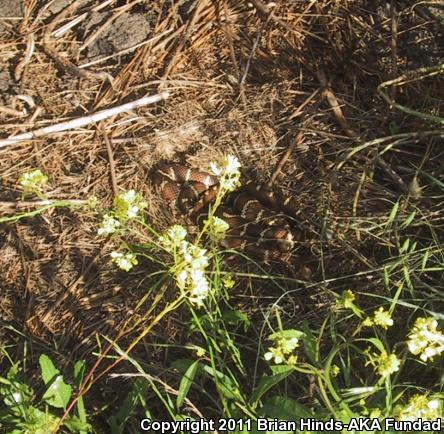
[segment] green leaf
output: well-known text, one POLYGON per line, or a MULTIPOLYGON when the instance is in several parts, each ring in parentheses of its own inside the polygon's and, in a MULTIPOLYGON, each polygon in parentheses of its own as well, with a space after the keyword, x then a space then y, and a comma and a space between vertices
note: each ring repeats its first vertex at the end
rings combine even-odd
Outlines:
POLYGON ((75 364, 73 370, 73 374, 75 383, 78 388, 81 384, 84 376, 85 370, 86 365, 84 360, 78 360, 75 364))
POLYGON ((70 416, 72 417, 67 418, 64 423, 63 426, 67 428, 73 433, 77 434, 78 433, 85 433, 92 432, 92 428, 89 424, 74 416, 70 416))
POLYGON ((314 417, 310 410, 305 407, 305 406, 290 398, 281 396, 274 396, 266 400, 264 406, 260 409, 260 413, 269 418, 277 418, 280 420, 297 420, 301 418, 309 418, 314 417))
POLYGON ((285 330, 281 330, 271 334, 269 337, 269 340, 273 340, 281 337, 285 339, 289 339, 294 338, 300 339, 304 336, 304 332, 301 331, 296 329, 287 329, 285 330))
POLYGON ((253 392, 251 404, 254 409, 258 404, 263 395, 274 386, 278 384, 291 374, 294 370, 294 368, 290 366, 284 365, 276 366, 272 368, 274 371, 273 375, 269 376, 267 375, 263 375, 259 382, 258 386, 256 388, 253 392))
POLYGON ((289 372, 290 373, 294 371, 294 367, 293 367, 289 365, 281 364, 283 365, 271 365, 270 368, 272 372, 273 375, 279 375, 284 374, 289 372))
POLYGON ((309 327, 308 322, 304 319, 302 326, 304 333, 303 339, 304 345, 304 351, 308 359, 314 364, 318 363, 317 362, 316 358, 317 348, 315 336, 314 336, 309 327))
POLYGON ((42 354, 39 358, 39 362, 41 370, 42 378, 45 384, 49 386, 44 394, 42 398, 46 403, 56 408, 65 408, 71 396, 72 391, 72 387, 64 382, 63 378, 60 374, 60 372, 54 365, 51 359, 46 354, 42 354))
POLYGON ((45 385, 48 385, 60 372, 55 366, 50 358, 45 354, 41 354, 39 358, 39 362, 43 381, 44 381, 45 385))
POLYGON ((402 269, 406 284, 412 292, 414 289, 414 287, 410 277, 410 271, 409 269, 405 264, 402 269))
POLYGON ((52 413, 46 409, 43 411, 35 407, 31 406, 27 409, 27 421, 29 420, 33 424, 29 428, 29 424, 25 422, 22 427, 26 429, 20 432, 37 434, 50 433, 55 432, 55 429, 58 424, 60 420, 60 417, 52 413))
MULTIPOLYGON (((141 404, 145 404, 144 398, 147 394, 149 384, 147 380, 143 378, 137 378, 133 383, 132 388, 125 398, 116 414, 109 417, 107 422, 111 430, 111 434, 123 434, 127 421, 135 411, 136 407, 141 404)), ((146 409, 144 413, 148 413, 146 409)), ((150 415, 146 415, 148 418, 150 415)))
POLYGON ((421 171, 421 174, 426 176, 428 178, 440 188, 443 190, 444 190, 444 183, 438 179, 431 175, 426 172, 421 171))
POLYGON ((243 324, 243 331, 247 331, 251 324, 251 323, 247 315, 241 311, 236 309, 235 309, 224 312, 222 316, 223 319, 226 323, 234 325, 243 324))
POLYGON ((416 215, 416 211, 413 211, 406 219, 401 225, 400 228, 403 229, 407 228, 412 222, 414 218, 416 215))
POLYGON ((177 369, 180 373, 184 374, 195 361, 195 360, 187 358, 182 358, 184 359, 177 359, 172 362, 170 366, 175 369, 177 369))
MULTIPOLYGON (((85 370, 86 365, 84 360, 78 360, 75 364, 73 370, 74 381, 77 387, 80 387, 84 376, 85 370)), ((77 401, 76 405, 78 416, 78 418, 82 423, 87 425, 87 416, 84 404, 83 397, 79 397, 77 401)), ((87 432, 86 430, 82 429, 78 429, 76 432, 83 434, 87 432)))
POLYGON ((380 339, 376 338, 368 338, 366 340, 374 345, 381 353, 384 351, 385 351, 384 345, 380 339))
POLYGON ((199 361, 197 360, 191 364, 183 376, 180 383, 178 394, 176 401, 176 405, 179 410, 181 408, 190 388, 194 381, 195 376, 199 366, 199 361))
POLYGON ((210 366, 203 366, 203 371, 205 372, 217 383, 218 389, 227 399, 235 400, 239 401, 239 404, 244 402, 243 396, 240 392, 238 385, 229 377, 220 371, 214 369, 210 366))
POLYGON ((404 253, 407 252, 410 245, 410 240, 409 238, 405 238, 407 239, 405 240, 400 248, 400 253, 404 253))
POLYGON ((0 377, 0 396, 2 396, 4 404, 8 406, 11 412, 20 412, 22 407, 29 405, 33 395, 33 391, 26 383, 22 376, 19 363, 17 362, 12 365, 8 371, 6 377, 0 377))
POLYGON ((386 227, 390 225, 394 220, 397 214, 399 207, 399 201, 395 203, 391 211, 387 221, 386 223, 386 227))
MULTIPOLYGON (((78 414, 79 419, 81 422, 86 424, 87 422, 87 416, 84 404, 83 397, 80 397, 77 401, 76 406, 78 414)), ((81 431, 80 434, 83 434, 83 431, 81 431)))
POLYGON ((426 250, 422 258, 421 265, 421 272, 423 273, 426 267, 428 259, 429 259, 430 251, 428 250, 426 250))
POLYGON ((47 404, 52 406, 56 408, 63 408, 65 409, 70 399, 72 392, 72 387, 64 382, 62 375, 58 375, 47 389, 42 398, 47 404))
POLYGON ((385 287, 388 288, 390 283, 390 278, 389 271, 387 267, 384 267, 383 272, 383 278, 385 287))
MULTIPOLYGON (((20 369, 19 362, 15 362, 8 371, 7 376, 7 380, 5 378, 5 381, 10 380, 12 382, 21 382, 20 369)), ((1 377, 0 377, 1 380, 3 378, 1 377)))

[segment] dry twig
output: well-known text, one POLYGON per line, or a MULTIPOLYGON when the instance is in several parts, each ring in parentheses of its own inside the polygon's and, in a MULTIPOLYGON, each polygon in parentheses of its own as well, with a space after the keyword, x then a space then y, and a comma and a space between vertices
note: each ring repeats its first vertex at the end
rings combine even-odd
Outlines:
POLYGON ((111 142, 106 132, 106 130, 102 122, 99 127, 100 130, 104 138, 107 150, 107 152, 110 168, 110 172, 114 196, 118 196, 118 187, 115 169, 115 164, 111 142))
MULTIPOLYGON (((317 75, 320 82, 324 89, 324 94, 332 109, 338 122, 348 137, 354 140, 358 144, 360 145, 364 142, 356 131, 350 127, 343 113, 339 103, 335 95, 328 84, 327 80, 323 71, 318 69, 317 75)), ((375 161, 379 163, 384 172, 396 183, 403 193, 408 193, 408 186, 383 158, 379 153, 375 158, 375 161)))
POLYGON ((96 123, 103 120, 118 114, 161 101, 166 99, 170 96, 169 92, 162 92, 162 93, 141 98, 132 102, 127 103, 110 109, 106 109, 87 116, 60 123, 46 127, 26 133, 0 140, 0 148, 26 141, 54 133, 56 133, 82 127, 89 124, 96 123))
POLYGON ((279 162, 268 184, 270 186, 272 186, 283 167, 286 162, 295 148, 295 147, 300 145, 303 141, 303 132, 299 131, 279 162))

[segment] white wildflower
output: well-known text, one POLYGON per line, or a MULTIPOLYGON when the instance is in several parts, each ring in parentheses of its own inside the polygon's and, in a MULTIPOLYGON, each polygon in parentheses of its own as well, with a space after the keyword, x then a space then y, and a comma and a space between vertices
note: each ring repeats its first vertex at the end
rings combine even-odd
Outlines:
POLYGON ((19 183, 25 192, 41 192, 42 188, 48 181, 48 177, 39 169, 35 169, 35 170, 22 174, 19 179, 19 183))
POLYGON ((176 281, 178 285, 179 288, 183 290, 184 289, 186 288, 187 282, 189 277, 189 273, 187 269, 182 269, 176 276, 176 281))
POLYGON ((426 420, 437 420, 441 415, 441 411, 442 401, 436 398, 431 399, 426 395, 420 395, 418 394, 411 397, 407 404, 403 406, 399 406, 395 408, 395 412, 397 415, 397 419, 407 421, 415 421, 419 419, 426 420))
POLYGON ((167 233, 170 239, 177 244, 178 244, 186 238, 187 234, 187 230, 183 227, 180 225, 173 225, 168 229, 167 233))
POLYGON ((278 348, 270 347, 268 353, 267 351, 264 355, 264 359, 267 361, 271 361, 269 360, 274 359, 274 363, 276 364, 280 364, 284 362, 284 357, 280 349, 278 348))
POLYGON ((23 399, 22 400, 22 396, 20 392, 14 392, 13 394, 12 392, 12 397, 14 401, 16 404, 20 404, 21 403, 23 399))
POLYGON ((273 359, 275 364, 280 364, 284 362, 289 365, 294 365, 297 361, 297 355, 293 353, 299 346, 299 338, 295 336, 295 334, 301 336, 304 334, 296 330, 288 330, 275 333, 271 334, 268 339, 274 341, 274 346, 268 348, 268 351, 264 355, 265 360, 269 361, 269 360, 273 359))
POLYGON ((209 295, 210 285, 205 275, 205 269, 209 264, 209 260, 207 254, 207 250, 190 243, 186 240, 187 232, 181 225, 174 225, 163 235, 159 239, 160 243, 165 249, 171 253, 174 259, 174 264, 171 269, 177 285, 180 290, 185 293, 190 303, 198 306, 202 306, 204 301, 209 295))
POLYGON ((121 269, 127 272, 133 268, 133 266, 138 264, 138 261, 135 254, 131 253, 123 253, 115 251, 114 251, 109 255, 111 256, 114 263, 121 269))
POLYGON ((115 232, 121 225, 121 223, 111 215, 105 214, 98 230, 98 234, 101 235, 110 234, 115 232))
POLYGON ((389 354, 384 351, 381 354, 378 362, 377 371, 381 377, 385 378, 395 372, 399 371, 400 365, 400 361, 396 355, 397 354, 389 354))
POLYGON ((188 245, 188 242, 184 241, 187 235, 187 230, 180 225, 173 225, 168 229, 167 233, 159 237, 159 241, 163 248, 167 249, 171 253, 177 248, 183 244, 188 245))
POLYGON ((371 353, 369 348, 364 352, 368 359, 365 366, 369 365, 373 366, 375 371, 383 378, 385 378, 396 372, 400 370, 401 361, 396 354, 392 353, 388 353, 384 350, 379 353, 371 353))
MULTIPOLYGON (((230 227, 228 223, 224 220, 216 216, 213 216, 208 227, 208 232, 211 238, 212 239, 217 242, 225 238, 225 235, 227 231, 230 227)), ((207 225, 208 221, 207 219, 203 224, 207 225)))
POLYGON ((374 312, 374 324, 378 325, 383 328, 386 329, 394 324, 393 319, 392 319, 389 311, 384 310, 384 309, 385 308, 381 307, 379 309, 374 312))
POLYGON ((207 255, 207 250, 193 244, 189 244, 186 250, 182 250, 185 261, 189 263, 193 269, 203 269, 208 266, 209 262, 207 255))
POLYGON ((208 297, 209 291, 209 283, 204 274, 200 271, 193 271, 191 274, 191 280, 189 300, 190 302, 199 306, 203 306, 203 301, 208 297))
POLYGON ((291 353, 294 349, 298 347, 298 345, 299 339, 294 337, 293 338, 285 339, 282 344, 282 349, 285 355, 286 354, 291 353))
POLYGON ((426 361, 440 354, 444 351, 444 333, 440 330, 437 329, 438 323, 433 317, 425 318, 419 317, 416 321, 408 337, 407 345, 411 353, 419 356, 421 360, 426 361))
POLYGON ((240 186, 240 178, 241 174, 239 168, 240 170, 241 165, 238 159, 235 156, 229 155, 223 158, 220 164, 214 163, 215 162, 210 163, 210 168, 211 172, 219 178, 220 190, 224 193, 234 190, 240 186))
POLYGON ((138 193, 134 190, 128 190, 117 195, 114 200, 115 215, 122 221, 135 218, 139 213, 142 210, 148 205, 143 199, 142 195, 138 193))

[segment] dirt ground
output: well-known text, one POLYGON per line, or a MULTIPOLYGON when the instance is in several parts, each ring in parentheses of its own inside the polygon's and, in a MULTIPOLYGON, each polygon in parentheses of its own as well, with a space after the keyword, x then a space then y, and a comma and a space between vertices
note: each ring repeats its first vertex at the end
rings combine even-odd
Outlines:
MULTIPOLYGON (((331 300, 331 292, 362 285, 374 292, 380 283, 375 274, 394 247, 394 240, 380 239, 375 231, 356 230, 357 221, 369 227, 386 219, 398 198, 425 184, 420 169, 442 180, 442 135, 422 132, 439 130, 438 125, 390 106, 376 89, 382 83, 405 75, 407 84, 386 89, 391 100, 423 113, 443 117, 444 89, 442 75, 436 74, 422 80, 407 82, 414 69, 436 66, 444 61, 443 15, 441 9, 411 1, 282 1, 266 4, 261 1, 125 1, 97 2, 88 1, 22 2, 17 0, 0 3, 0 119, 1 139, 82 116, 167 90, 172 94, 166 101, 126 112, 102 122, 0 148, 0 217, 34 209, 23 197, 17 181, 21 174, 38 167, 49 176, 48 198, 85 200, 95 195, 103 208, 111 206, 113 197, 112 170, 120 191, 132 188, 142 192, 149 202, 146 218, 156 229, 164 229, 176 219, 151 184, 151 175, 159 161, 179 162, 205 170, 216 157, 232 152, 241 161, 245 178, 260 182, 273 181, 273 189, 298 198, 301 224, 309 235, 284 263, 264 265, 267 271, 288 277, 284 289, 293 291, 283 301, 295 322, 318 317, 331 300), (107 151, 103 130, 112 142, 113 163, 107 151), (407 135, 378 143, 376 138, 407 135), (309 277, 300 273, 303 266, 310 269, 309 277)), ((93 214, 73 209, 60 208, 0 226, 0 343, 12 347, 14 357, 29 347, 30 363, 35 364, 34 354, 54 348, 61 366, 90 355, 95 348, 97 332, 113 338, 122 322, 132 315, 146 288, 144 274, 151 264, 142 264, 132 273, 117 272, 108 256, 114 245, 96 233, 99 221, 93 214)), ((271 285, 244 284, 233 295, 236 304, 250 311, 252 320, 284 292, 271 285)), ((435 214, 437 228, 442 226, 444 213, 432 187, 416 199, 418 207, 435 214)), ((151 339, 184 343, 179 314, 169 325, 156 330, 151 339)), ((158 350, 148 356, 161 361, 165 354, 158 350)))

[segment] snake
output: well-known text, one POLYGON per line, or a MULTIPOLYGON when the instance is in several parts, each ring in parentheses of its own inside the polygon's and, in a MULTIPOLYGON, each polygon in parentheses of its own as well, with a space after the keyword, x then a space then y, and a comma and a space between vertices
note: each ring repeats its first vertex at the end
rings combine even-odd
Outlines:
MULTIPOLYGON (((221 244, 223 248, 241 251, 253 256, 261 258, 265 262, 282 259, 292 251, 297 243, 302 241, 304 237, 303 231, 295 225, 297 221, 298 205, 294 196, 286 197, 272 190, 268 185, 247 181, 237 190, 227 195, 222 204, 215 210, 214 214, 226 222, 229 227, 221 244)), ((162 198, 176 210, 187 217, 193 223, 201 228, 208 217, 209 209, 214 203, 219 191, 219 183, 217 177, 207 172, 194 169, 178 163, 162 163, 154 171, 152 179, 162 198)))

